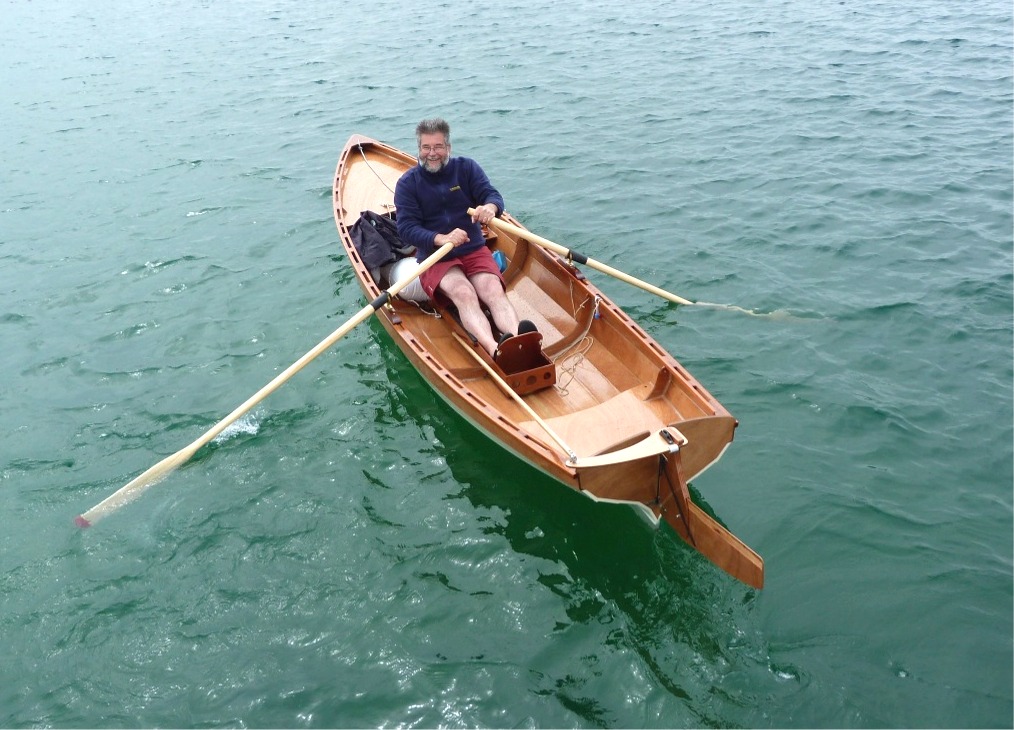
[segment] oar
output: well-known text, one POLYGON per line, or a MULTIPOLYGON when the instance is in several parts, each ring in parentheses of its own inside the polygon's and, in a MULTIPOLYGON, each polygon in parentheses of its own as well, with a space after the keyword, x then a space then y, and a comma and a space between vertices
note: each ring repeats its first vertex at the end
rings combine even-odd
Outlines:
MULTIPOLYGON (((394 284, 261 389, 191 444, 154 465, 98 504, 76 518, 75 523, 81 527, 88 527, 138 496, 144 490, 165 478, 171 472, 187 461, 199 450, 305 366, 378 310, 413 280, 415 276, 394 284)), ((443 257, 453 248, 453 244, 447 243, 422 262, 417 271, 416 276, 428 269, 443 257)))
MULTIPOLYGON (((692 301, 669 292, 586 256, 498 218, 494 218, 490 221, 491 225, 503 231, 533 242, 568 259, 595 269, 663 298, 678 304, 725 309, 741 312, 755 316, 770 316, 736 306, 692 301)), ((475 208, 469 208, 468 213, 474 214, 475 208)))

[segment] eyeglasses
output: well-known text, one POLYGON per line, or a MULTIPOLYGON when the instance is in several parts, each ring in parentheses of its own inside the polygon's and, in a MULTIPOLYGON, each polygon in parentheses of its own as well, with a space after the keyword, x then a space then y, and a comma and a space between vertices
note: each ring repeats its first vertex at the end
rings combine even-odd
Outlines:
POLYGON ((427 154, 431 152, 441 153, 446 151, 448 145, 442 144, 438 144, 434 145, 420 145, 420 151, 427 154))

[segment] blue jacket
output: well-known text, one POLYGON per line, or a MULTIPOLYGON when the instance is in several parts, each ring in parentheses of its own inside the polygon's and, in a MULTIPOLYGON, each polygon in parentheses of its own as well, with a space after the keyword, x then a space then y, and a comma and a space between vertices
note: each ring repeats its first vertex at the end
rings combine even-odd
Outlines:
POLYGON ((479 249, 484 243, 480 224, 472 222, 466 209, 489 203, 496 204, 499 215, 504 209, 504 201, 479 165, 473 159, 462 157, 451 157, 446 166, 437 173, 429 173, 420 163, 404 173, 396 185, 394 201, 397 213, 398 234, 402 241, 417 248, 417 260, 422 261, 435 250, 434 239, 435 235, 449 233, 457 227, 469 233, 469 242, 452 250, 446 258, 455 258, 479 249))

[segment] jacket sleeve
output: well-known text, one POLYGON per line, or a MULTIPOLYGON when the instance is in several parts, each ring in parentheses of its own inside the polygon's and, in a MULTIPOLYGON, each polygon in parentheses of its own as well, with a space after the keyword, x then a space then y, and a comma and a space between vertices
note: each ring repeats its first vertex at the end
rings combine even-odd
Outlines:
POLYGON ((498 207, 497 218, 503 213, 505 208, 504 199, 497 189, 493 186, 488 177, 478 163, 470 160, 471 164, 470 176, 471 180, 471 196, 475 206, 490 203, 494 204, 498 207))
POLYGON ((409 175, 403 175, 396 184, 394 200, 397 215, 396 217, 399 237, 405 243, 416 247, 419 260, 426 258, 434 251, 434 238, 438 232, 426 229, 422 224, 422 213, 414 187, 414 182, 409 175))

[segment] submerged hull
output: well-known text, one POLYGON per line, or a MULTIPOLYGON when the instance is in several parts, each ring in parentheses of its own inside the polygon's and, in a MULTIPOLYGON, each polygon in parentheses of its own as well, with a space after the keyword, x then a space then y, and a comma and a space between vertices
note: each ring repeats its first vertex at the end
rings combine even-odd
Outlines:
MULTIPOLYGON (((521 318, 533 321, 543 336, 543 352, 555 371, 555 385, 528 392, 496 376, 483 352, 466 338, 452 318, 393 296, 376 314, 384 328, 428 383, 455 410, 493 440, 554 479, 597 500, 629 503, 654 522, 665 520, 686 541, 732 576, 757 588, 763 585, 763 560, 692 502, 686 484, 718 459, 733 439, 736 421, 695 378, 569 262, 526 239, 522 225, 505 212, 509 230, 493 226, 487 243, 506 257, 507 295, 521 318)), ((393 282, 374 280, 353 243, 352 228, 364 211, 393 214, 393 190, 400 175, 416 162, 414 157, 368 137, 356 135, 347 142, 337 166, 333 190, 334 214, 340 237, 364 294, 373 301, 393 282)))

